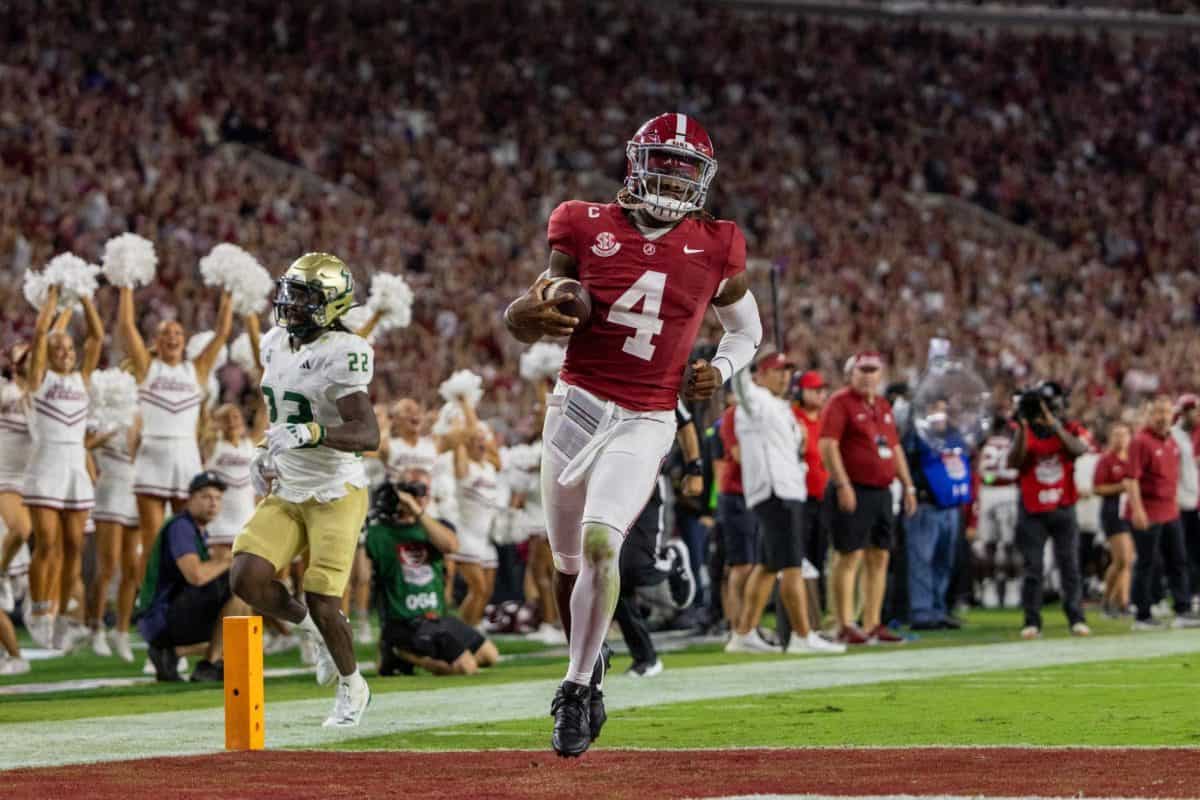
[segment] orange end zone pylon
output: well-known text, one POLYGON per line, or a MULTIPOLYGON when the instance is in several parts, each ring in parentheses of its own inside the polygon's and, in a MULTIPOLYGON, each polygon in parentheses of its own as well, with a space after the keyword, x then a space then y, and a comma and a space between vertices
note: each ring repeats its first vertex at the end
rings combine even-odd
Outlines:
POLYGON ((231 616, 223 619, 225 728, 225 749, 230 750, 260 750, 264 748, 265 728, 264 716, 263 637, 262 617, 256 616, 231 616))

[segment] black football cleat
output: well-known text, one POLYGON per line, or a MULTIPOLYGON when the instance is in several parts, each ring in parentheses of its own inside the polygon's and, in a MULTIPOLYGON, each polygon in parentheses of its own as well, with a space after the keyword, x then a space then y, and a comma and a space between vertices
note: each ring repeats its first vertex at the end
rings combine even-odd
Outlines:
POLYGON ((586 751, 591 744, 589 707, 591 696, 591 688, 569 681, 563 681, 556 692, 551 708, 551 715, 555 718, 551 742, 554 750, 561 757, 578 757, 586 751))
POLYGON ((603 642, 590 682, 591 696, 589 705, 590 717, 590 733, 592 742, 598 738, 601 730, 607 719, 601 687, 604 678, 611 667, 612 650, 608 644, 603 642))

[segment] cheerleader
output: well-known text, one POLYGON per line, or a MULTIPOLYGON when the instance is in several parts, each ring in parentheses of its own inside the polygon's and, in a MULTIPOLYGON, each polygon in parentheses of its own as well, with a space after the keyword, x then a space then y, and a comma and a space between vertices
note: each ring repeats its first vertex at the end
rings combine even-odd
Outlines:
POLYGON ((93 456, 99 475, 96 485, 96 504, 91 516, 95 523, 96 572, 87 597, 88 625, 91 631, 93 653, 108 658, 115 651, 123 662, 132 663, 134 659, 131 648, 129 632, 133 606, 138 587, 139 561, 138 512, 133 490, 134 474, 134 455, 137 451, 141 430, 140 418, 135 416, 132 423, 106 426, 99 420, 94 420, 94 428, 85 441, 93 456), (108 589, 112 578, 119 573, 116 626, 111 649, 102 623, 108 589))
POLYGON ((199 417, 209 376, 228 339, 232 326, 232 300, 228 290, 222 293, 215 334, 194 361, 185 360, 185 337, 182 325, 172 320, 163 320, 156 331, 153 357, 146 347, 135 320, 133 292, 130 287, 121 287, 118 311, 118 330, 138 381, 142 431, 140 445, 134 461, 134 488, 138 512, 141 555, 138 577, 139 583, 154 540, 163 522, 166 502, 170 501, 174 511, 180 511, 186 500, 188 483, 202 468, 197 438, 199 417))
POLYGON ((34 445, 23 487, 24 504, 30 509, 36 540, 31 576, 31 604, 30 633, 38 643, 69 651, 77 644, 78 630, 71 628, 65 615, 54 618, 54 601, 49 588, 58 585, 58 611, 66 612, 80 564, 88 513, 94 504, 94 489, 88 470, 84 443, 90 399, 88 393, 89 379, 99 360, 104 336, 103 325, 90 298, 82 298, 87 327, 83 359, 77 371, 74 343, 68 333, 50 330, 59 292, 53 285, 38 316, 27 375, 29 424, 34 445))
POLYGON ((207 527, 207 543, 211 546, 231 547, 234 540, 254 512, 258 500, 251 484, 250 465, 255 453, 255 442, 262 438, 268 424, 265 408, 260 401, 254 415, 253 428, 248 430, 242 411, 236 404, 229 403, 219 406, 213 414, 215 434, 205 445, 205 469, 218 475, 226 485, 219 514, 207 527))
MULTIPOLYGON (((14 344, 9 353, 9 367, 0 380, 0 519, 9 534, 0 538, 0 609, 11 610, 14 606, 14 597, 8 571, 15 556, 29 539, 32 529, 31 517, 22 499, 22 490, 32 446, 28 425, 26 374, 30 351, 29 343, 14 344)), ((51 331, 66 331, 73 312, 68 308, 60 312, 51 331)))
POLYGON ((489 537, 493 521, 499 509, 498 455, 491 432, 478 421, 475 411, 469 401, 464 398, 458 401, 462 414, 461 423, 446 437, 452 448, 457 489, 456 495, 459 524, 457 532, 460 546, 457 552, 445 556, 455 562, 469 590, 460 608, 460 616, 466 624, 476 628, 481 622, 486 605, 493 593, 498 554, 489 537))

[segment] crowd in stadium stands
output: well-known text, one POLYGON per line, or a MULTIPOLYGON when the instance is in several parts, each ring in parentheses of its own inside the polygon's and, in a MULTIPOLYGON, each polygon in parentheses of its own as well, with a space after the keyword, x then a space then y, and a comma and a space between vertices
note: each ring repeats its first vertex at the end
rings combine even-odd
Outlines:
MULTIPOLYGON (((700 4, 667 7, 548 2, 397 7, 387 3, 140 6, 135 13, 97 5, 40 15, 38 27, 23 24, 34 3, 14 2, 0 12, 0 336, 4 348, 31 337, 35 315, 22 296, 22 273, 67 250, 94 261, 107 238, 131 229, 155 241, 160 260, 155 284, 139 290, 137 308, 142 333, 173 317, 189 332, 215 327, 217 296, 200 282, 195 262, 218 241, 237 242, 277 272, 302 251, 318 247, 343 256, 365 288, 374 271, 402 272, 417 293, 412 325, 378 339, 374 399, 386 404, 410 394, 432 411, 440 379, 463 367, 483 375, 486 393, 478 411, 510 445, 533 436, 537 393, 517 376, 522 346, 504 332, 500 311, 545 266, 545 218, 563 198, 610 198, 624 170, 624 141, 643 119, 669 108, 700 118, 713 137, 719 169, 709 209, 746 230, 760 302, 770 320, 767 272, 776 271, 785 348, 801 366, 834 378, 850 353, 878 349, 893 381, 913 383, 925 362, 925 342, 949 333, 957 352, 973 360, 1003 407, 1018 388, 1050 378, 1072 389, 1066 416, 1099 434, 1147 395, 1200 388, 1200 276, 1192 269, 1200 243, 1200 89, 1194 80, 1200 51, 1188 40, 952 33, 901 26, 849 27, 803 17, 700 4)), ((222 399, 250 403, 254 379, 231 364, 220 371, 222 399)), ((107 332, 115 331, 116 291, 103 288, 95 300, 107 332)), ((115 365, 124 351, 110 336, 101 365, 115 365)), ((715 342, 715 321, 701 335, 715 342)))

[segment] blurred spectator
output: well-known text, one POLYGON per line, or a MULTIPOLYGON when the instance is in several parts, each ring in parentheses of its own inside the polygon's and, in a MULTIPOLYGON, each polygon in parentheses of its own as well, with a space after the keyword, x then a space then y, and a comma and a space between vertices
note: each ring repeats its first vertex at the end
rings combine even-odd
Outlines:
POLYGON ((1108 617, 1115 618, 1126 614, 1129 607, 1134 553, 1134 546, 1127 514, 1121 512, 1125 491, 1124 482, 1129 473, 1128 461, 1131 432, 1129 425, 1123 422, 1115 422, 1109 427, 1106 450, 1097 462, 1093 478, 1093 492, 1102 498, 1101 525, 1107 540, 1110 562, 1104 577, 1105 591, 1103 611, 1108 617))
POLYGON ((892 643, 903 641, 881 621, 890 552, 894 544, 895 522, 891 484, 898 477, 902 485, 904 514, 911 517, 916 509, 916 493, 900 443, 890 404, 879 394, 883 361, 876 351, 861 351, 846 363, 850 384, 834 393, 822 413, 820 440, 821 456, 831 476, 824 500, 827 524, 837 556, 832 573, 835 606, 841 642, 858 645, 874 641, 892 643), (863 565, 863 629, 855 624, 854 610, 856 575, 863 565))
POLYGON ((1200 589, 1200 512, 1196 511, 1200 496, 1200 478, 1197 466, 1197 439, 1200 435, 1200 397, 1194 394, 1184 394, 1177 401, 1175 423, 1172 429, 1172 434, 1180 451, 1180 469, 1178 491, 1178 500, 1188 562, 1189 589, 1194 597, 1200 589))
POLYGON ((934 399, 923 422, 925 434, 920 434, 915 425, 910 425, 902 441, 916 493, 917 510, 905 524, 910 625, 914 630, 959 629, 962 623, 946 608, 960 530, 960 507, 970 504, 972 484, 969 448, 959 431, 948 423, 946 399, 934 399))
POLYGON ((1137 610, 1134 630, 1159 630, 1165 625, 1151 615, 1151 577, 1160 562, 1169 582, 1176 614, 1172 627, 1200 627, 1200 620, 1191 614, 1187 570, 1187 563, 1178 497, 1180 470, 1180 450, 1170 429, 1175 406, 1169 396, 1159 396, 1150 403, 1145 426, 1134 437, 1129 449, 1129 473, 1125 483, 1136 553, 1133 581, 1133 597, 1137 610))
POLYGON ((818 602, 817 613, 823 612, 825 600, 825 562, 829 547, 829 536, 824 522, 823 501, 829 476, 821 458, 819 445, 820 431, 820 417, 828 392, 828 387, 820 371, 810 370, 803 373, 795 383, 792 393, 794 415, 804 428, 805 438, 804 460, 806 468, 806 483, 807 495, 804 514, 805 556, 818 573, 816 594, 810 593, 810 599, 818 602))
POLYGON ((739 619, 735 621, 726 652, 774 652, 756 631, 777 576, 780 582, 779 596, 794 631, 789 642, 781 642, 788 654, 844 653, 845 645, 829 642, 811 628, 808 610, 808 596, 803 575, 805 534, 803 529, 806 492, 803 429, 796 420, 787 397, 795 365, 781 352, 772 352, 759 356, 751 370, 743 370, 732 378, 738 401, 735 411, 746 503, 759 522, 760 550, 747 581, 739 619))

